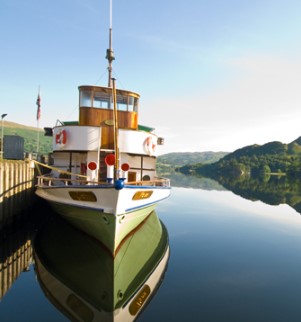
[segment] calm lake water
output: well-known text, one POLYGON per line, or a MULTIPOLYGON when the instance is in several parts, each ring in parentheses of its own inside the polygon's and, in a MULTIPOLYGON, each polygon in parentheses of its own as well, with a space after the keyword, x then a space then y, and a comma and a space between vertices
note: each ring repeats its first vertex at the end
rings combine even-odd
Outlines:
MULTIPOLYGON (((260 201, 248 200, 222 188, 211 188, 201 184, 202 189, 193 184, 194 188, 182 187, 174 187, 170 198, 158 205, 156 212, 168 231, 170 252, 168 264, 162 283, 152 299, 139 316, 138 321, 271 321, 301 321, 301 215, 289 205, 270 206, 260 201)), ((0 321, 69 321, 62 311, 46 297, 37 278, 33 262, 23 271, 22 262, 17 265, 23 272, 19 274, 15 268, 11 270, 7 268, 7 257, 14 253, 18 254, 26 251, 22 243, 39 232, 40 227, 46 224, 36 222, 34 225, 23 225, 22 229, 11 234, 1 242, 1 284, 0 321)), ((38 216, 52 217, 51 211, 44 206, 36 211, 38 216)), ((28 248, 28 261, 32 255, 28 248)))

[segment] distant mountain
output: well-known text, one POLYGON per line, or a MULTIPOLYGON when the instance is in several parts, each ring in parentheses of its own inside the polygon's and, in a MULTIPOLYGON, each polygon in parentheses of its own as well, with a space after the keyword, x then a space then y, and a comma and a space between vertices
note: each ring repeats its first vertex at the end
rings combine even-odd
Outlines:
POLYGON ((227 152, 216 152, 208 151, 206 152, 180 152, 170 153, 158 156, 157 161, 157 168, 160 173, 164 173, 169 172, 178 167, 198 163, 206 164, 215 162, 223 157, 229 153, 227 152))
POLYGON ((177 152, 165 154, 158 157, 158 162, 163 163, 175 166, 179 166, 188 164, 199 163, 205 163, 203 164, 211 163, 215 162, 222 158, 229 153, 227 152, 216 152, 209 151, 205 152, 177 152))
POLYGON ((200 174, 207 175, 215 178, 221 175, 240 176, 244 175, 251 176, 256 176, 271 173, 280 173, 289 175, 295 177, 301 177, 301 137, 288 144, 284 144, 278 141, 270 142, 263 145, 258 145, 256 144, 244 147, 226 155, 218 161, 211 164, 199 164, 197 163, 184 166, 178 168, 179 171, 185 173, 190 173, 194 172, 200 174))

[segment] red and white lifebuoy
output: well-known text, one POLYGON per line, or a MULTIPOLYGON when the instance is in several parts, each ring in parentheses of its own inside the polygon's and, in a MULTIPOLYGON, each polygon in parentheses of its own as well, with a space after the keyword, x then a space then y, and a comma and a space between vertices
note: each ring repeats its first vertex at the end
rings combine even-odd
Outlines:
POLYGON ((147 137, 144 143, 144 146, 146 151, 149 155, 153 155, 155 152, 157 144, 157 140, 156 137, 150 136, 148 137, 147 137))
POLYGON ((58 147, 62 147, 66 145, 67 141, 67 134, 65 130, 60 130, 56 135, 55 140, 56 144, 58 147))

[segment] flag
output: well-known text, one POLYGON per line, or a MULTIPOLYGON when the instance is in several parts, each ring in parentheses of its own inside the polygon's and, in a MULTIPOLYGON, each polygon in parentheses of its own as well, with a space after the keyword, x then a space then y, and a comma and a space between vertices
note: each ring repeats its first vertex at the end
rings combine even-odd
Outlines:
POLYGON ((40 94, 39 92, 36 103, 37 105, 37 121, 39 121, 41 114, 41 108, 40 104, 41 100, 40 98, 40 94))

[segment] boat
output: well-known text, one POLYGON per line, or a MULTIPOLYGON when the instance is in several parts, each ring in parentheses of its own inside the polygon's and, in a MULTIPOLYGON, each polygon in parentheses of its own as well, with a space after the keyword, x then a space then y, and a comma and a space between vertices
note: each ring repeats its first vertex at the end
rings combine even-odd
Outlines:
POLYGON ((52 304, 71 321, 133 321, 137 319, 150 302, 163 282, 167 268, 170 254, 167 229, 154 211, 140 227, 132 233, 122 245, 114 258, 100 242, 83 233, 58 217, 38 231, 33 242, 33 250, 36 276, 40 286, 45 295, 52 304))
MULTIPOLYGON (((164 145, 164 139, 155 134, 155 128, 139 124, 139 103, 140 95, 136 92, 116 88, 116 81, 112 76, 112 63, 115 58, 112 46, 112 27, 110 22, 109 35, 109 46, 106 57, 108 61, 108 86, 83 85, 78 87, 79 93, 79 120, 70 122, 58 121, 53 128, 45 128, 45 135, 52 136, 53 151, 48 173, 39 175, 36 187, 36 195, 48 202, 54 210, 75 226, 98 239, 107 246, 110 251, 114 254, 122 241, 129 233, 143 222, 155 208, 158 203, 169 197, 171 191, 170 180, 166 178, 158 177, 156 171, 156 162, 160 145, 164 145)), ((46 165, 35 161, 37 165, 46 165)))

